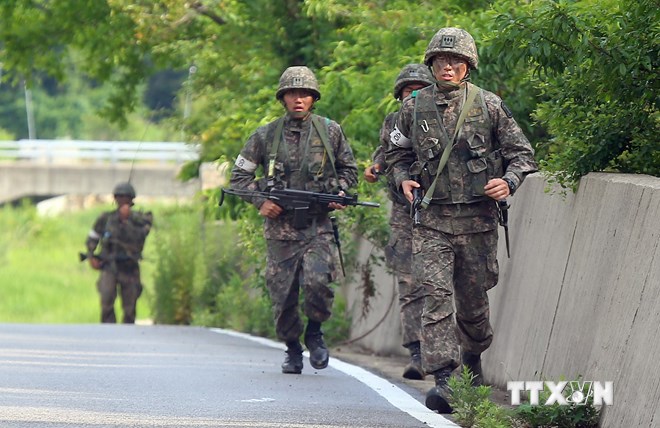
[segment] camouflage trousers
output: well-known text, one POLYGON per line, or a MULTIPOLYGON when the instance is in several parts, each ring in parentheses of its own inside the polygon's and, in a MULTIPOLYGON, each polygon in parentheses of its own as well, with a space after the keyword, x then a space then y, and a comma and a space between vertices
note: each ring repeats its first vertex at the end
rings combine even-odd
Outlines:
POLYGON ((140 279, 140 273, 139 266, 137 264, 129 269, 118 269, 114 266, 109 266, 103 269, 97 283, 97 289, 100 295, 101 307, 101 323, 116 323, 116 319, 114 306, 117 295, 117 289, 119 286, 121 297, 123 316, 123 323, 128 324, 134 324, 136 316, 136 304, 138 299, 142 292, 142 285, 140 279))
POLYGON ((413 264, 416 277, 422 282, 425 292, 424 307, 422 317, 422 358, 424 370, 428 373, 447 367, 454 369, 460 365, 460 351, 478 353, 485 351, 492 343, 493 331, 489 321, 489 306, 487 290, 496 285, 498 279, 497 246, 497 230, 471 234, 453 235, 418 225, 413 232, 413 264))
POLYGON ((267 240, 268 255, 266 275, 266 283, 272 304, 276 332, 279 339, 285 342, 299 339, 305 328, 300 314, 299 301, 301 290, 303 294, 302 310, 310 321, 324 322, 331 316, 334 294, 331 284, 336 278, 334 244, 333 233, 323 233, 304 241, 267 240))
POLYGON ((412 271, 412 223, 407 206, 395 202, 392 206, 392 210, 389 223, 391 231, 389 243, 385 249, 385 253, 387 265, 394 273, 397 281, 401 323, 403 335, 403 345, 405 346, 413 342, 421 341, 421 320, 424 298, 424 290, 421 283, 414 281, 412 271))

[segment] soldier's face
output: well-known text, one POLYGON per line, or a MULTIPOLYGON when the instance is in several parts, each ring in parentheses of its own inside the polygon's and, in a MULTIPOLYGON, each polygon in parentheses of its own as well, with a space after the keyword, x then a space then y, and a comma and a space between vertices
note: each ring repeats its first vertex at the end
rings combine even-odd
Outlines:
POLYGON ((314 100, 312 93, 306 90, 300 90, 299 89, 287 91, 283 96, 283 100, 286 108, 288 112, 295 113, 305 113, 310 111, 313 104, 314 100))
POLYGON ((115 200, 116 204, 120 207, 126 205, 132 206, 133 204, 133 200, 130 196, 126 195, 115 195, 115 200))
POLYGON ((404 99, 412 94, 412 92, 421 89, 425 87, 425 85, 421 84, 414 83, 406 86, 402 89, 401 95, 401 99, 404 99))
POLYGON ((468 71, 468 63, 463 59, 453 55, 438 55, 433 58, 432 67, 435 78, 439 81, 452 82, 458 84, 466 75, 468 71))

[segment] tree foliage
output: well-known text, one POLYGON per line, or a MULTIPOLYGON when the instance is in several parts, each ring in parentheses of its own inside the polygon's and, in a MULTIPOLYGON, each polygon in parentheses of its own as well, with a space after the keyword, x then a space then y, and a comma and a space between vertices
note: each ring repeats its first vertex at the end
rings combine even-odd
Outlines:
POLYGON ((537 0, 522 4, 510 1, 501 2, 496 6, 498 32, 491 35, 495 48, 503 54, 498 58, 501 64, 527 63, 539 80, 538 85, 542 97, 536 107, 535 117, 549 129, 550 137, 546 142, 549 154, 541 163, 547 173, 563 186, 574 186, 581 177, 589 172, 606 170, 647 174, 660 176, 660 117, 658 113, 658 90, 660 85, 658 77, 658 53, 660 49, 660 3, 656 0, 597 0, 567 1, 537 0))
POLYGON ((438 28, 449 25, 467 28, 476 39, 481 57, 480 68, 473 76, 474 82, 502 96, 536 147, 543 166, 560 184, 569 185, 590 171, 614 170, 658 175, 657 100, 658 0, 511 0, 463 2, 459 0, 410 2, 406 0, 206 0, 139 0, 5 0, 0 5, 0 56, 5 84, 45 85, 45 79, 52 76, 61 86, 74 70, 90 82, 107 83, 113 89, 102 107, 105 116, 120 123, 141 104, 140 85, 159 76, 179 76, 167 85, 182 83, 177 95, 147 92, 146 99, 152 108, 170 104, 179 110, 177 126, 189 141, 202 144, 204 160, 232 159, 252 130, 281 114, 283 108, 273 99, 280 73, 288 66, 306 64, 317 72, 323 94, 316 111, 341 122, 359 160, 365 165, 377 142, 379 126, 385 114, 399 107, 391 94, 394 79, 403 64, 421 61, 428 42, 438 28))

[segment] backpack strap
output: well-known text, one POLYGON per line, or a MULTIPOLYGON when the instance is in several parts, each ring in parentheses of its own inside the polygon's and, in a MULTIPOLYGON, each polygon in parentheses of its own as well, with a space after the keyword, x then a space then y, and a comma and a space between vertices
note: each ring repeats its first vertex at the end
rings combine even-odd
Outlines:
POLYGON ((284 123, 284 116, 278 119, 276 126, 274 138, 269 155, 269 161, 267 171, 267 184, 268 188, 272 188, 274 185, 275 168, 275 164, 280 143, 282 138, 282 134, 284 123))
POLYGON ((335 159, 334 152, 329 142, 328 128, 330 121, 330 119, 326 117, 322 124, 321 117, 313 114, 311 118, 313 126, 317 131, 320 137, 323 144, 332 168, 334 176, 338 181, 338 177, 335 166, 335 159))

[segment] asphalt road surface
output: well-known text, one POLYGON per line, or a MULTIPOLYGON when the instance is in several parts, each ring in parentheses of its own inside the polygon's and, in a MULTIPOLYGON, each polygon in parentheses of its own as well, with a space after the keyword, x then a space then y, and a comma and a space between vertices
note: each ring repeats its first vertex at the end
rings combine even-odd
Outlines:
POLYGON ((331 357, 330 366, 322 371, 311 368, 305 352, 305 367, 301 375, 282 374, 279 368, 284 356, 282 344, 225 330, 175 326, 98 325, 44 325, 0 324, 0 428, 70 427, 91 428, 116 427, 251 427, 278 428, 321 427, 328 428, 351 427, 397 428, 420 427, 457 427, 453 423, 426 408, 419 400, 397 386, 361 368, 331 357))

